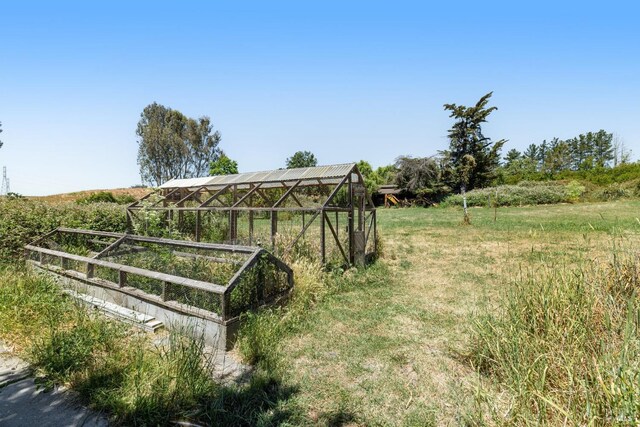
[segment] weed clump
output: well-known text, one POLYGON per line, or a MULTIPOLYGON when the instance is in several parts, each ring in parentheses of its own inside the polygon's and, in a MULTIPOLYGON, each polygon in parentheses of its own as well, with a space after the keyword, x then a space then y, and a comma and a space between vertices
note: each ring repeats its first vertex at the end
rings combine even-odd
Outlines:
POLYGON ((620 422, 636 425, 640 420, 640 307, 636 299, 640 286, 640 271, 637 257, 615 251, 610 262, 603 265, 592 262, 573 269, 548 268, 542 271, 524 273, 502 297, 499 312, 482 314, 473 323, 473 341, 470 360, 484 376, 508 391, 510 409, 497 417, 507 421, 524 424, 563 423, 572 425, 613 424, 620 422))

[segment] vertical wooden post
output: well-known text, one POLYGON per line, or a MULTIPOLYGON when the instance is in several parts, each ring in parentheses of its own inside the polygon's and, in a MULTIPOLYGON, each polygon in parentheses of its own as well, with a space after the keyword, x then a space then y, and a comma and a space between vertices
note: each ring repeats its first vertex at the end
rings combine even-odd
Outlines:
POLYGON ((133 224, 132 215, 128 208, 126 211, 126 231, 127 233, 131 233, 133 230, 133 224))
POLYGON ((195 239, 198 243, 201 239, 201 211, 197 209, 196 214, 195 233, 195 239))
POLYGON ((271 233, 272 249, 275 250, 276 239, 276 235, 278 230, 278 219, 277 215, 278 215, 277 211, 273 210, 271 212, 271 233))
POLYGON ((121 288, 122 287, 126 286, 127 277, 125 272, 121 270, 118 270, 118 284, 121 288))
POLYGON ((326 264, 326 251, 325 228, 325 212, 323 208, 322 211, 320 215, 320 234, 321 256, 321 260, 322 264, 326 264))
MULTIPOLYGON (((231 240, 232 244, 236 244, 237 238, 237 222, 238 212, 232 209, 230 212, 230 230, 231 240)), ((238 197, 237 192, 237 185, 233 185, 233 205, 237 202, 238 197)))
POLYGON ((375 256, 377 259, 378 255, 378 251, 377 232, 377 219, 376 214, 377 216, 377 212, 375 209, 372 213, 373 217, 373 230, 374 246, 374 250, 375 256))
POLYGON ((249 245, 252 245, 253 241, 254 227, 254 212, 250 210, 248 215, 249 217, 249 245))
POLYGON ((349 261, 352 265, 354 262, 354 214, 355 209, 353 201, 353 187, 352 174, 350 173, 348 181, 348 197, 349 207, 348 218, 349 240, 349 261))
POLYGON ((230 299, 230 295, 226 293, 220 295, 221 301, 221 310, 220 317, 221 315, 223 321, 225 321, 229 319, 230 299))
POLYGON ((86 268, 86 278, 88 279, 93 277, 94 275, 94 265, 89 263, 87 263, 86 268))

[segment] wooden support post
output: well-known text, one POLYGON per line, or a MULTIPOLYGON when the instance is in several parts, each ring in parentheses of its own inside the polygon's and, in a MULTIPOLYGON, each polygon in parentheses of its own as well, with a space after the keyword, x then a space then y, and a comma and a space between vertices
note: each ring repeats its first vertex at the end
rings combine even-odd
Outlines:
POLYGON ((94 274, 94 265, 90 263, 87 263, 86 268, 86 279, 93 278, 94 274))
POLYGON ((322 210, 320 226, 320 235, 321 257, 321 263, 324 264, 326 263, 326 249, 325 228, 325 214, 324 210, 322 210))
POLYGON ((133 225, 132 214, 127 208, 126 213, 126 231, 127 233, 131 233, 133 230, 133 225))
POLYGON ((374 248, 374 252, 376 259, 378 256, 378 251, 377 230, 377 216, 376 218, 377 213, 375 209, 372 213, 373 217, 373 228, 374 248))
POLYGON ((221 302, 221 312, 220 314, 224 322, 225 321, 231 316, 229 316, 230 298, 230 294, 226 293, 221 295, 220 294, 221 302))
POLYGON ((199 242, 201 238, 201 211, 197 209, 196 214, 195 233, 195 238, 196 242, 199 242))
POLYGON ((254 227, 254 212, 250 210, 248 215, 249 217, 249 245, 252 245, 253 241, 254 227))
POLYGON ((125 272, 126 271, 118 270, 118 284, 121 288, 122 287, 126 286, 127 280, 127 273, 125 272))
MULTIPOLYGON (((230 210, 230 228, 231 240, 232 245, 237 243, 237 224, 238 212, 235 210, 230 210)), ((238 200, 237 185, 233 185, 233 204, 235 205, 238 200)))
POLYGON ((167 299, 168 288, 169 284, 165 281, 162 282, 162 286, 161 297, 162 301, 166 301, 167 299))
POLYGON ((353 200, 353 189, 352 174, 349 174, 348 183, 348 196, 349 206, 348 219, 349 241, 349 261, 352 265, 354 261, 354 214, 355 212, 353 200))
POLYGON ((277 211, 271 211, 271 236, 272 250, 275 250, 276 238, 276 237, 278 230, 278 219, 277 215, 278 215, 277 211))

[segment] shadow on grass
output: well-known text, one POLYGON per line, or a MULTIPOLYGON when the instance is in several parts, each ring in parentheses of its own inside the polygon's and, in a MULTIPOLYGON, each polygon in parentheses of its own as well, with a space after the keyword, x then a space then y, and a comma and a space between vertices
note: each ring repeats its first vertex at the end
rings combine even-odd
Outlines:
POLYGON ((143 390, 132 399, 121 399, 118 392, 118 384, 126 380, 126 369, 102 369, 86 378, 74 387, 92 408, 110 413, 113 425, 132 426, 163 425, 204 426, 276 426, 284 424, 300 425, 305 423, 304 413, 290 400, 298 391, 297 387, 287 386, 274 377, 257 375, 243 385, 213 386, 196 390, 188 389, 190 385, 186 384, 169 393, 161 388, 143 390), (189 395, 188 400, 183 397, 189 395))

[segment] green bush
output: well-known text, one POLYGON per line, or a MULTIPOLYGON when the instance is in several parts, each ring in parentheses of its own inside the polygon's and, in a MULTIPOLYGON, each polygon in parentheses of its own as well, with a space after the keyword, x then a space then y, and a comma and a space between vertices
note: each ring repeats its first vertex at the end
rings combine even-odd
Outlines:
POLYGON ((0 263, 21 257, 23 246, 34 240, 39 236, 61 226, 118 232, 125 232, 127 224, 125 207, 108 203, 99 203, 88 205, 77 205, 73 203, 55 204, 26 199, 10 199, 0 198, 0 263))
POLYGON ((629 190, 622 185, 617 183, 613 183, 602 188, 599 188, 590 193, 589 196, 590 200, 595 201, 610 201, 617 200, 623 198, 631 197, 635 193, 629 190))
MULTIPOLYGON (((583 190, 578 186, 573 185, 568 188, 560 183, 556 182, 531 182, 525 181, 517 185, 505 185, 489 188, 478 189, 467 192, 467 206, 493 206, 496 201, 496 189, 497 191, 497 202, 498 206, 514 206, 547 204, 553 204, 574 201, 574 197, 576 193, 582 193, 583 190)), ((442 204, 444 206, 462 206, 463 202, 462 195, 456 194, 446 198, 442 204)))
POLYGON ((100 191, 102 192, 93 193, 87 196, 77 199, 76 202, 77 204, 84 205, 95 203, 107 203, 128 204, 132 203, 137 200, 132 196, 127 194, 119 196, 115 196, 112 192, 100 191))

